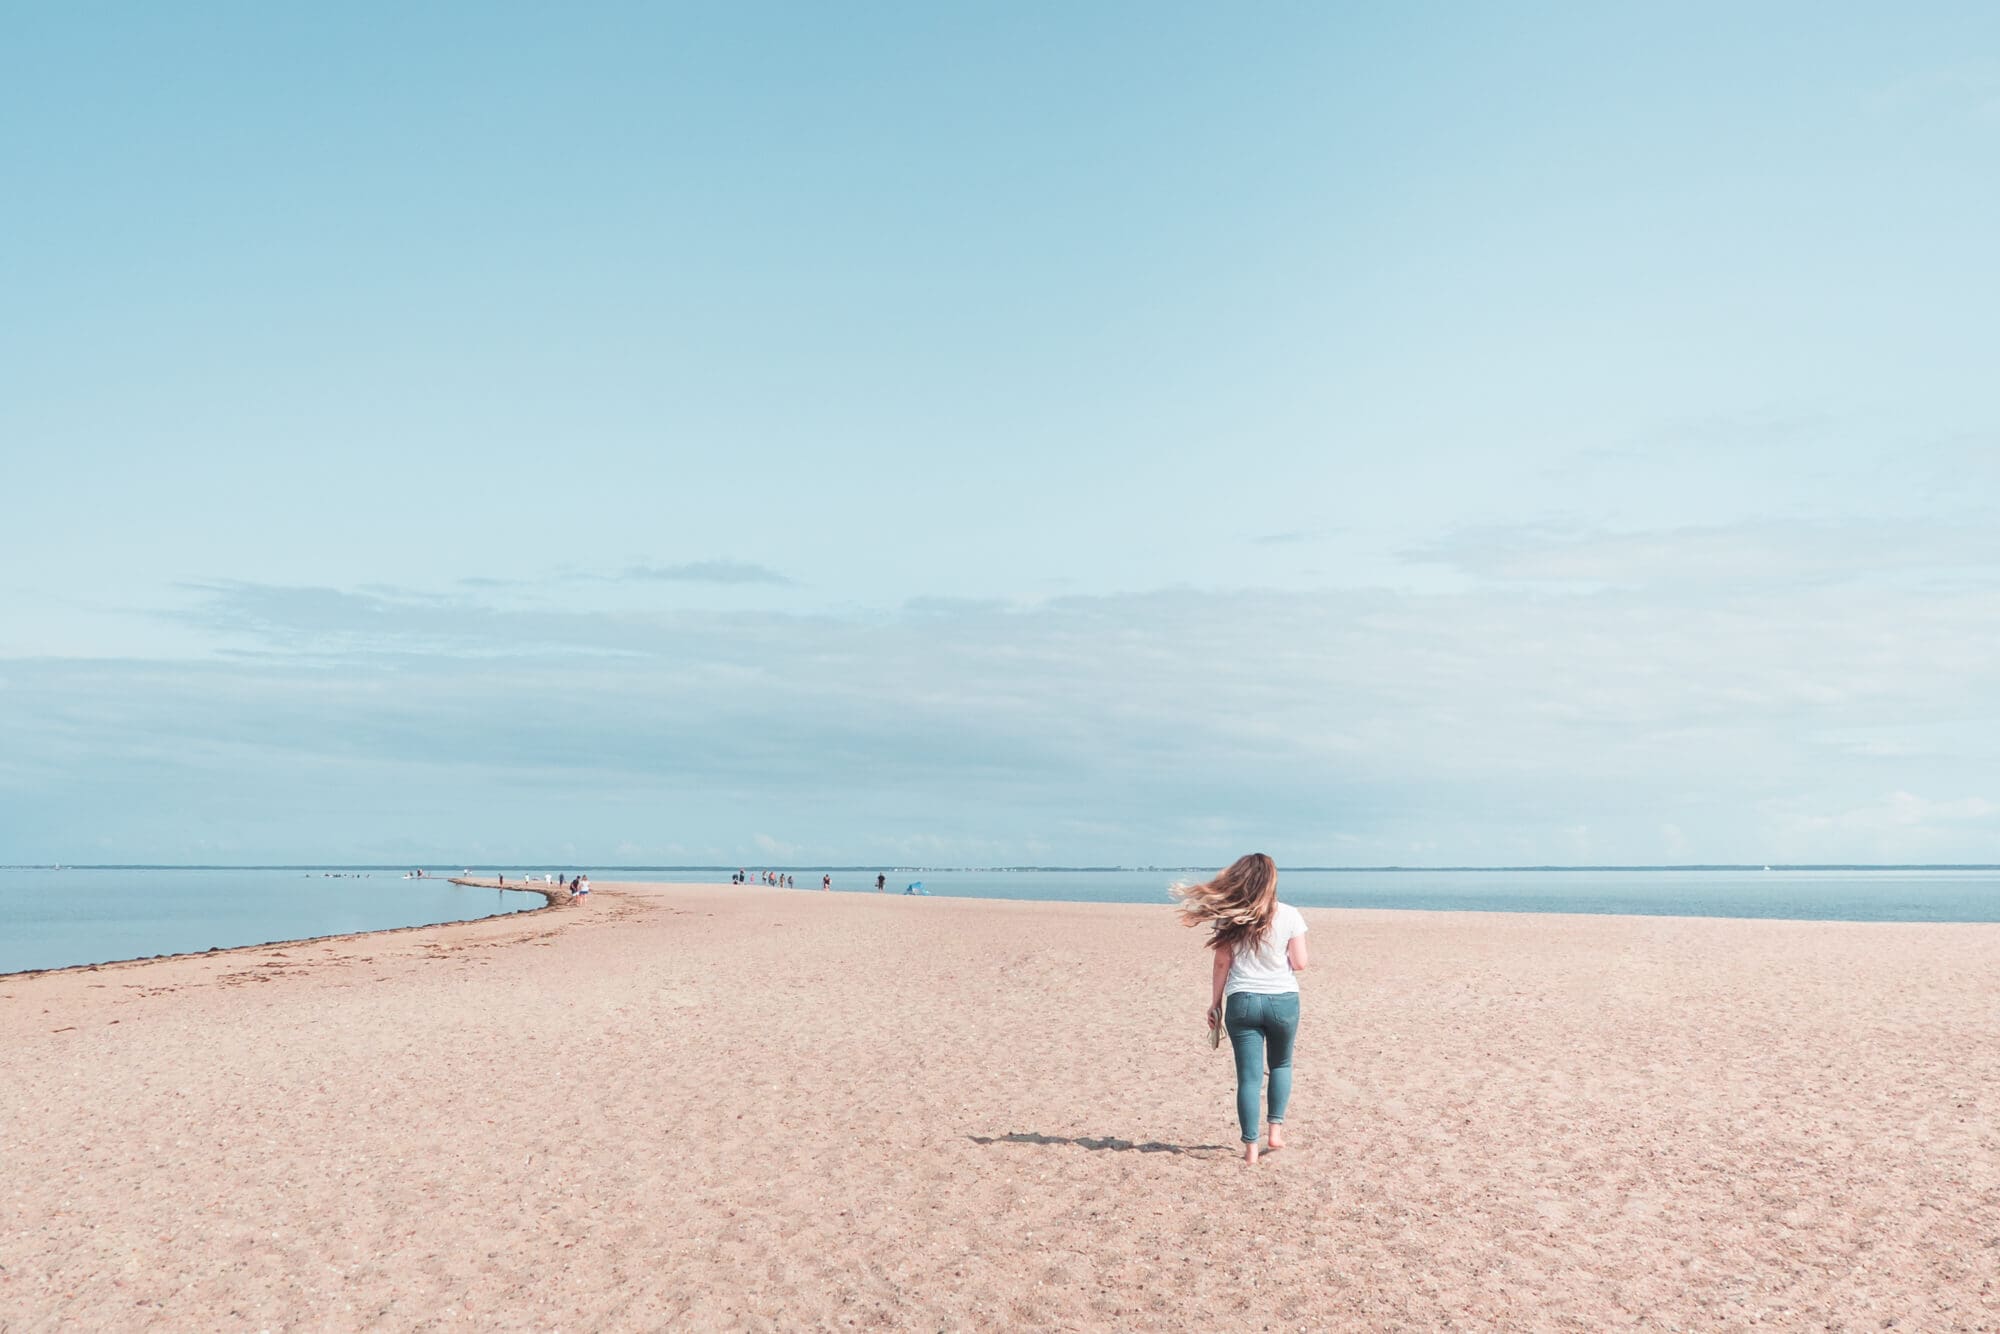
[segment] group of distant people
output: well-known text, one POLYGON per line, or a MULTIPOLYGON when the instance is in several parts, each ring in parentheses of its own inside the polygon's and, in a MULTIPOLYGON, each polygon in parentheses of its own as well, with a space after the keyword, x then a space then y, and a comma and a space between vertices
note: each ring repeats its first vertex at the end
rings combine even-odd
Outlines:
MULTIPOLYGON (((773 887, 796 888, 795 879, 789 874, 760 870, 754 874, 754 882, 773 887)), ((753 882, 753 874, 745 868, 740 868, 731 878, 731 884, 747 884, 753 882)), ((886 875, 878 873, 875 879, 876 892, 886 892, 886 875)), ((828 872, 822 876, 822 891, 831 892, 831 876, 828 872)))
MULTIPOLYGON (((588 876, 579 873, 573 876, 565 877, 550 874, 538 877, 531 876, 516 883, 532 886, 536 884, 551 885, 567 889, 566 903, 574 903, 588 896, 590 892, 588 876)), ((508 884, 504 873, 496 873, 497 884, 504 887, 508 884)), ((469 879, 474 873, 468 868, 463 875, 469 879)), ((415 878, 425 877, 421 870, 415 873, 415 878)))

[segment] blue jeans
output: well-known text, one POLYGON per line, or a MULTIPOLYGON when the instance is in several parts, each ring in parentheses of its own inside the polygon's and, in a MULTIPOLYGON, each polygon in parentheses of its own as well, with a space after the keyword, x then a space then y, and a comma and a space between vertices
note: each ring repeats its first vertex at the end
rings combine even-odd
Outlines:
POLYGON ((1293 1048, 1300 1017, 1299 993, 1291 992, 1270 995, 1239 992, 1225 998, 1225 1020, 1237 1072, 1237 1107, 1243 1142, 1254 1143, 1259 1135, 1258 1103, 1268 1059, 1269 1079, 1269 1119, 1272 1124, 1283 1123, 1291 1093, 1293 1048))

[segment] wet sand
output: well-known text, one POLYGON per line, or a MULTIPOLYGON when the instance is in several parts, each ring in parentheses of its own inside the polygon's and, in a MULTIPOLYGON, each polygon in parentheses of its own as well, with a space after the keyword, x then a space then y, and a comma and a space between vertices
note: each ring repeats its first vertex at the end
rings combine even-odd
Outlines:
POLYGON ((1207 960, 1166 909, 601 883, 584 906, 436 928, 0 979, 0 1329, 647 1328, 1610 1328, 2000 1329, 2000 927, 1314 910, 1289 1148, 1252 1170, 1239 1163, 1228 1056, 1202 1039, 1207 960))

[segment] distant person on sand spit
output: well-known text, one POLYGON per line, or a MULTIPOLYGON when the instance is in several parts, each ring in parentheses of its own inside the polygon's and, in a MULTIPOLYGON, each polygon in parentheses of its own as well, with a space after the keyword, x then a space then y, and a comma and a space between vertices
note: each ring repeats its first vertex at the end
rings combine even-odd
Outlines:
POLYGON ((1237 1109, 1246 1164, 1259 1161, 1259 1097, 1268 1065, 1268 1153, 1284 1147, 1283 1126, 1292 1085, 1293 1048, 1300 1020, 1300 996, 1295 974, 1307 968, 1306 924, 1296 908, 1277 901, 1277 870, 1270 856, 1258 854, 1245 855, 1207 883, 1174 886, 1184 926, 1208 925, 1213 959, 1211 995, 1207 1018, 1211 1031, 1221 1023, 1233 1049, 1237 1081, 1237 1109))
POLYGON ((822 883, 822 887, 823 891, 830 891, 830 874, 823 874, 822 883))

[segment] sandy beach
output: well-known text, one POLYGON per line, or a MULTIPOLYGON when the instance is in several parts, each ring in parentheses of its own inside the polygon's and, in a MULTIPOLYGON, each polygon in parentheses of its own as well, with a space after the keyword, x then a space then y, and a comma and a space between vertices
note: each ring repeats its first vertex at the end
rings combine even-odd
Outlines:
POLYGON ((1289 1149, 1251 1170, 1238 1161, 1228 1056, 1201 1039, 1207 959, 1166 909, 600 883, 586 906, 460 925, 0 979, 0 1331, 164 1329, 1119 1328, 2000 1329, 2000 927, 1309 910, 1315 966, 1307 976, 1289 1149))

